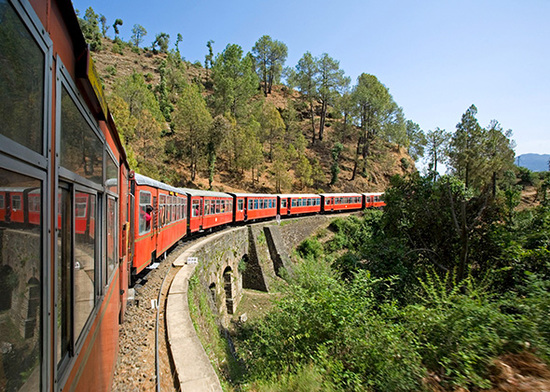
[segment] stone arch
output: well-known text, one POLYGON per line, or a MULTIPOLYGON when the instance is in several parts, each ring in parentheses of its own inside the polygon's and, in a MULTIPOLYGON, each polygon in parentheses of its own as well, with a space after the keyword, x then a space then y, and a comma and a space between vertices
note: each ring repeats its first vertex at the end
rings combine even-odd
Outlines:
POLYGON ((37 323, 37 317, 39 317, 38 311, 40 306, 41 293, 41 289, 39 280, 33 277, 34 278, 30 278, 27 284, 27 300, 28 298, 27 316, 25 320, 25 331, 24 333, 25 339, 31 338, 34 336, 37 323))
POLYGON ((217 283, 213 282, 209 285, 209 293, 210 291, 211 299, 213 300, 214 306, 216 303, 216 284, 217 283))
POLYGON ((234 306, 233 279, 233 273, 231 267, 226 267, 223 273, 224 288, 225 294, 225 299, 227 311, 228 314, 234 314, 233 304, 234 306))
POLYGON ((18 284, 18 279, 17 275, 14 271, 11 266, 7 265, 2 265, 0 268, 0 312, 10 310, 12 306, 12 302, 13 292, 16 288, 18 284))

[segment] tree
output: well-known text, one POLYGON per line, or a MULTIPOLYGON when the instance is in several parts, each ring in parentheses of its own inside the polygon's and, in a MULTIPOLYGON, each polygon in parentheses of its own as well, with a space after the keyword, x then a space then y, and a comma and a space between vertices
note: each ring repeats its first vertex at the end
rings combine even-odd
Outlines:
POLYGON ((336 107, 339 112, 343 115, 343 122, 339 124, 340 134, 340 141, 343 142, 349 137, 350 130, 353 120, 355 109, 354 100, 353 102, 352 96, 349 91, 345 91, 337 100, 336 103, 336 107))
POLYGON ((118 38, 119 32, 118 26, 122 26, 123 24, 123 23, 122 19, 119 19, 117 18, 114 23, 113 26, 113 27, 115 34, 115 41, 118 38))
POLYGON ((213 54, 213 50, 212 45, 214 42, 213 40, 209 40, 207 43, 208 53, 209 54, 205 55, 205 69, 207 69, 207 70, 212 67, 213 54))
POLYGON ((129 107, 130 115, 136 117, 144 110, 148 110, 159 124, 163 124, 165 120, 159 105, 159 103, 153 92, 148 88, 143 75, 135 72, 126 78, 120 80, 115 83, 114 89, 114 93, 126 101, 129 107))
POLYGON ((434 131, 428 131, 426 138, 426 144, 428 168, 430 175, 434 184, 436 180, 438 175, 438 164, 444 161, 446 154, 448 141, 450 137, 449 133, 448 133, 443 129, 436 127, 434 131))
POLYGON ((344 76, 344 71, 339 68, 339 63, 325 53, 323 53, 318 61, 319 82, 318 93, 319 99, 321 103, 321 111, 319 131, 319 140, 323 140, 323 134, 328 105, 330 104, 334 104, 335 99, 340 95, 340 91, 350 84, 350 78, 344 76))
POLYGON ((296 85, 301 93, 303 98, 308 104, 312 130, 312 145, 315 141, 315 135, 314 102, 318 96, 318 81, 317 76, 319 71, 318 68, 317 59, 312 56, 310 52, 306 52, 298 62, 296 66, 296 72, 293 77, 292 83, 296 85))
POLYGON ((153 50, 154 52, 156 47, 157 46, 158 46, 161 53, 167 53, 169 45, 169 38, 170 38, 169 34, 161 32, 161 33, 157 34, 155 39, 152 44, 153 50))
POLYGON ((511 129, 505 132, 497 120, 492 120, 486 130, 486 140, 484 148, 485 152, 483 155, 487 161, 488 173, 491 173, 492 193, 493 197, 496 197, 497 181, 497 177, 502 175, 507 171, 512 169, 514 165, 515 155, 514 150, 515 144, 511 139, 512 133, 511 129))
POLYGON ((273 174, 273 179, 276 193, 281 193, 285 190, 289 189, 292 183, 292 178, 289 173, 289 169, 290 169, 285 151, 284 150, 281 145, 277 145, 274 152, 273 167, 272 166, 273 174))
POLYGON ((175 44, 175 49, 178 54, 180 54, 179 44, 183 41, 183 38, 180 32, 179 34, 178 32, 175 44))
POLYGON ((408 152, 412 159, 415 161, 424 156, 424 150, 427 143, 426 137, 423 131, 418 124, 415 123, 411 120, 406 120, 406 132, 409 143, 408 152))
POLYGON ((99 15, 95 13, 92 7, 88 7, 83 18, 79 18, 79 23, 83 34, 92 51, 100 51, 102 48, 101 39, 102 35, 99 26, 99 15))
POLYGON ((243 57, 243 50, 239 45, 229 44, 223 52, 217 56, 212 68, 212 77, 214 84, 213 105, 217 114, 224 114, 229 111, 237 120, 242 115, 249 100, 256 93, 258 84, 257 76, 254 71, 252 55, 248 54, 243 57))
POLYGON ((142 26, 138 24, 134 24, 132 31, 131 41, 137 48, 142 43, 144 38, 147 34, 147 33, 146 29, 142 26))
POLYGON ((263 139, 268 141, 269 145, 269 158, 271 162, 273 159, 273 148, 275 144, 281 144, 284 138, 285 126, 284 122, 277 108, 271 103, 266 101, 263 105, 260 119, 260 123, 265 134, 263 139))
POLYGON ((296 177, 300 184, 300 189, 311 186, 313 184, 313 180, 312 176, 313 170, 312 166, 309 160, 305 155, 301 155, 298 160, 296 167, 295 172, 296 177))
POLYGON ((107 19, 104 15, 100 15, 100 20, 99 18, 101 25, 101 32, 102 36, 106 37, 107 32, 110 26, 107 26, 107 19))
POLYGON ((338 160, 339 162, 339 157, 344 147, 341 143, 337 142, 331 151, 332 159, 333 159, 333 163, 331 167, 331 180, 330 185, 334 185, 338 179, 338 175, 340 171, 339 165, 338 160))
POLYGON ((277 81, 281 75, 288 52, 287 46, 283 43, 277 40, 273 41, 270 36, 264 35, 257 41, 252 49, 252 53, 254 57, 258 75, 263 84, 264 95, 266 96, 271 93, 273 83, 277 81))
POLYGON ((358 78, 358 82, 352 92, 352 97, 356 107, 360 123, 360 133, 358 137, 353 171, 350 180, 354 180, 356 173, 361 155, 363 159, 363 165, 365 168, 365 161, 368 155, 371 144, 383 128, 384 122, 387 118, 387 112, 393 108, 393 100, 387 88, 373 75, 363 73, 358 78))
POLYGON ((188 85, 184 87, 175 109, 172 122, 174 133, 174 140, 178 155, 188 161, 191 177, 191 181, 195 181, 198 169, 198 165, 200 160, 204 155, 208 141, 209 131, 212 126, 212 118, 207 108, 205 102, 196 85, 188 85))
POLYGON ((217 152, 220 146, 229 133, 231 126, 231 122, 224 117, 218 114, 214 119, 208 133, 207 138, 206 152, 207 156, 207 162, 209 177, 209 189, 212 189, 212 184, 215 171, 215 167, 217 156, 217 152))
POLYGON ((496 191, 496 182, 497 176, 512 167, 514 160, 514 143, 510 140, 511 131, 504 132, 499 123, 493 120, 487 129, 481 127, 476 119, 477 109, 473 104, 462 117, 451 140, 449 147, 449 164, 456 176, 462 179, 468 188, 472 188, 478 191, 492 183, 494 195, 496 191))

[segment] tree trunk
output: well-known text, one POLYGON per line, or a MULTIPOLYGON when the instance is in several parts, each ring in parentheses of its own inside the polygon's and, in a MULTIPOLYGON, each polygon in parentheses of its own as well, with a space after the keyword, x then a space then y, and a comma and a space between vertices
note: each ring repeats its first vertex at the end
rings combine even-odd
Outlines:
POLYGON ((322 104, 322 108, 320 122, 319 136, 319 140, 322 141, 323 139, 323 134, 326 116, 327 106, 327 102, 324 100, 322 104))
POLYGON ((314 116, 313 103, 310 103, 310 114, 312 129, 312 146, 315 142, 315 125, 314 116))
POLYGON ((349 181, 353 181, 354 180, 356 175, 359 157, 361 149, 361 142, 362 138, 360 137, 359 136, 358 140, 355 157, 354 161, 354 165, 352 175, 349 181))

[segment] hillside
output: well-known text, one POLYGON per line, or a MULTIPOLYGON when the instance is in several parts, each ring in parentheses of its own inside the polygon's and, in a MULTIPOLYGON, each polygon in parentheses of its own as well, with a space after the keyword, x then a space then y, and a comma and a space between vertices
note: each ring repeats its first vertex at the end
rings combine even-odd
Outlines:
POLYGON ((515 158, 518 166, 524 167, 532 171, 537 172, 549 171, 550 154, 523 154, 515 158))
MULTIPOLYGON (((354 130, 345 134, 338 131, 343 120, 338 118, 338 113, 329 111, 325 128, 325 137, 311 146, 311 125, 299 93, 295 91, 290 92, 286 86, 274 85, 272 93, 265 98, 267 102, 272 103, 281 114, 286 111, 290 101, 297 108, 298 126, 301 130, 307 143, 304 153, 310 162, 318 161, 322 172, 315 183, 304 187, 297 179, 295 163, 290 165, 288 171, 290 182, 282 192, 359 192, 384 190, 392 175, 415 171, 414 162, 407 153, 405 148, 378 140, 372 145, 367 162, 366 176, 357 175, 353 181, 349 181, 352 175, 357 139, 353 136, 354 130), (340 171, 338 179, 334 185, 330 186, 332 158, 331 151, 336 142, 341 142, 343 146, 339 161, 340 171)), ((155 92, 161 82, 160 68, 167 55, 133 47, 129 45, 114 44, 110 39, 102 39, 102 50, 92 53, 98 71, 103 81, 108 101, 111 101, 115 83, 129 77, 135 72, 142 75, 151 91, 155 92)), ((259 169, 260 175, 254 181, 250 171, 235 172, 231 170, 227 153, 222 151, 218 154, 212 188, 219 191, 275 192, 273 164, 267 157, 268 147, 264 141, 264 160, 259 169)), ((186 186, 208 189, 209 185, 207 168, 205 164, 199 166, 195 180, 191 182, 189 165, 179 160, 168 157, 161 163, 167 167, 162 172, 171 174, 158 179, 174 183, 178 186, 186 186)), ((212 92, 212 83, 208 79, 208 71, 199 64, 191 64, 184 61, 183 66, 187 82, 201 85, 203 97, 208 97, 212 92)), ((316 128, 319 126, 319 105, 316 109, 316 128)), ((264 99, 260 90, 253 100, 258 101, 264 99)), ((163 127, 164 133, 171 128, 167 122, 163 127)))

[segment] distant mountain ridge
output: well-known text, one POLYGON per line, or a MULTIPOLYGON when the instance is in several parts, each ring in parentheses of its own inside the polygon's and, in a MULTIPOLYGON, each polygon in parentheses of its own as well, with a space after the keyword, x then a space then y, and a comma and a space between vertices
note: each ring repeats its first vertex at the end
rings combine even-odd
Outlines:
POLYGON ((530 153, 528 154, 523 154, 517 157, 516 158, 516 165, 523 167, 535 172, 548 171, 549 167, 550 154, 536 154, 530 153))

